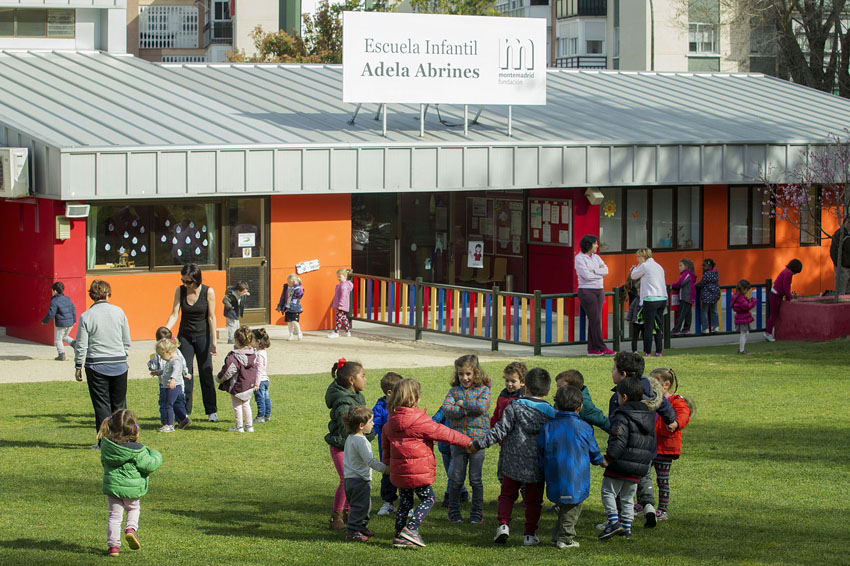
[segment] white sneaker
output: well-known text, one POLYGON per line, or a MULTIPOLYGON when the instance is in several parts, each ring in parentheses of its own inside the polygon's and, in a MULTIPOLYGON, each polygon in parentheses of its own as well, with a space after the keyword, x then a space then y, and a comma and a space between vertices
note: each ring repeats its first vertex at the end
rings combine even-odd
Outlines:
POLYGON ((577 548, 581 546, 580 545, 577 541, 574 540, 569 543, 560 542, 560 541, 556 543, 556 547, 559 549, 577 548))
POLYGON ((379 516, 387 516, 394 515, 395 511, 393 504, 389 502, 384 502, 380 508, 377 514, 379 516))
POLYGON ((299 331, 297 335, 297 340, 301 341, 303 337, 303 334, 299 331))
POLYGON ((332 339, 339 338, 339 334, 335 332, 329 333, 327 337, 332 339))
POLYGON ((296 339, 296 335, 291 333, 287 339, 288 341, 292 341, 296 339))
POLYGON ((258 417, 253 420, 254 423, 262 423, 266 422, 266 418, 264 417, 258 417))
POLYGON ((510 534, 509 527, 507 524, 501 524, 496 528, 496 533, 494 537, 493 542, 497 544, 505 544, 510 534))
POLYGON ((237 432, 241 433, 244 432, 244 428, 240 426, 236 427, 235 425, 228 428, 228 432, 237 432))
POLYGON ((217 413, 212 413, 208 415, 208 418, 209 422, 218 422, 218 420, 217 413))
POLYGON ((773 335, 766 332, 764 334, 765 339, 770 342, 774 342, 775 341, 775 337, 773 335))
POLYGON ((244 429, 245 432, 254 432, 254 430, 253 426, 249 426, 244 429))
POLYGON ((524 535, 523 544, 525 546, 533 546, 538 545, 540 541, 538 537, 535 535, 524 535))
POLYGON ((644 506, 644 521, 645 519, 644 528, 654 528, 657 523, 657 519, 655 509, 652 504, 648 504, 644 506))
POLYGON ((348 331, 345 333, 345 337, 351 337, 351 333, 352 332, 348 331))

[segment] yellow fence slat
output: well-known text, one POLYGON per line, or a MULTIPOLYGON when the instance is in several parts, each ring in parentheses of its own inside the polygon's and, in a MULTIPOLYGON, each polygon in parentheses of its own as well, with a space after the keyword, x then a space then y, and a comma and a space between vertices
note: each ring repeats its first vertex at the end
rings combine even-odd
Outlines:
POLYGON ((360 316, 364 318, 368 318, 365 312, 365 296, 366 282, 364 278, 361 278, 359 282, 360 283, 359 298, 359 312, 360 316))
POLYGON ((431 299, 431 328, 435 330, 437 329, 438 318, 437 313, 436 307, 437 303, 437 289, 431 287, 430 291, 431 299))
POLYGON ((507 308, 508 297, 501 297, 501 300, 497 301, 493 301, 499 303, 495 307, 497 319, 498 329, 498 335, 499 339, 504 339, 505 335, 505 331, 503 321, 502 313, 502 309, 503 305, 507 308))
POLYGON ((476 330, 475 334, 478 336, 484 336, 483 327, 484 293, 477 293, 476 316, 476 330))
POLYGON ((408 303, 409 289, 406 285, 402 283, 400 287, 402 295, 401 300, 401 310, 399 315, 401 318, 400 323, 405 325, 409 324, 408 303))
POLYGON ((558 298, 556 302, 557 308, 557 312, 555 318, 557 322, 557 337, 556 339, 559 343, 563 341, 563 318, 564 298, 558 298))
POLYGON ((453 294, 452 306, 453 310, 453 321, 452 331, 460 334, 460 326, 459 324, 461 308, 460 299, 460 292, 454 289, 453 294))

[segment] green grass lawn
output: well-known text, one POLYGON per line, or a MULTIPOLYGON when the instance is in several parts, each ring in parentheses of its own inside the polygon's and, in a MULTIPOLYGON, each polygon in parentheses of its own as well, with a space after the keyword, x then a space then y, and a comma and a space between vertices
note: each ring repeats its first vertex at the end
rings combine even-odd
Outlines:
MULTIPOLYGON (((680 392, 693 398, 698 409, 683 437, 683 456, 672 466, 670 520, 649 531, 636 520, 634 539, 597 542, 594 525, 604 519, 599 496, 601 469, 593 467, 591 491, 578 525, 580 548, 559 552, 548 540, 556 514, 545 512, 540 524, 541 546, 522 548, 522 507, 515 509, 512 536, 506 548, 494 548, 497 448, 489 449, 485 464, 485 524, 449 524, 445 510, 437 505, 420 530, 428 548, 416 550, 392 549, 392 519, 373 516, 370 526, 378 535, 367 544, 345 544, 344 535, 327 529, 336 477, 323 437, 328 427, 324 396, 329 374, 271 377, 273 421, 257 425, 255 434, 226 433, 233 419, 229 398, 219 392, 220 424, 197 421, 189 430, 159 435, 156 381, 131 380, 127 402, 140 418, 140 441, 162 452, 164 464, 151 478, 151 491, 143 498, 140 524, 141 552, 123 548, 119 560, 106 558, 106 498, 101 492, 100 453, 89 448, 94 439, 93 415, 85 384, 73 382, 1 385, 4 409, 0 414, 0 564, 71 565, 121 561, 128 564, 222 565, 419 563, 440 565, 503 564, 520 560, 533 564, 773 564, 804 565, 849 563, 850 539, 848 528, 850 421, 848 406, 848 341, 826 344, 752 344, 750 356, 736 356, 734 346, 674 351, 647 364, 672 365, 680 375, 680 392)), ((581 370, 596 404, 606 410, 611 385, 611 359, 539 358, 525 362, 547 368, 553 374, 572 367, 581 370)), ((423 405, 433 414, 447 391, 451 367, 399 371, 423 383, 423 405)), ((366 398, 371 407, 377 398, 380 378, 389 368, 367 368, 366 398)), ((494 396, 500 391, 502 362, 484 365, 495 379, 494 396)), ((435 487, 440 499, 447 480, 439 464, 435 487)), ((377 473, 373 485, 373 513, 380 505, 377 473)), ((597 431, 597 439, 604 452, 606 437, 597 431)))

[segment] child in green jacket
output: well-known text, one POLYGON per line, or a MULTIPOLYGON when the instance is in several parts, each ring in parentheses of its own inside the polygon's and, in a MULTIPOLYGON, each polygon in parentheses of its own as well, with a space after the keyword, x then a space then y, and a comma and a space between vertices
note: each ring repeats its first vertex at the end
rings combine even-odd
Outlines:
POLYGON ((579 417, 590 425, 598 427, 607 433, 610 432, 610 423, 603 411, 596 407, 584 382, 583 375, 577 370, 571 369, 559 373, 556 377, 556 383, 558 388, 570 385, 574 386, 581 391, 583 406, 579 413, 579 417))
POLYGON ((140 544, 137 534, 140 509, 139 498, 148 492, 148 476, 161 466, 162 460, 160 452, 148 448, 138 442, 139 429, 133 411, 121 409, 102 422, 97 436, 101 443, 101 460, 104 470, 102 492, 107 495, 109 512, 107 541, 109 556, 118 556, 121 543, 121 526, 125 510, 127 517, 124 537, 131 550, 139 550, 140 544))

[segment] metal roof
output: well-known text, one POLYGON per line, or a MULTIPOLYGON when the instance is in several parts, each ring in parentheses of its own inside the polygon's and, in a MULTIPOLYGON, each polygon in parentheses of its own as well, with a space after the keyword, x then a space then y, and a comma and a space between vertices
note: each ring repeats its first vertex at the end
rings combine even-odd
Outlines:
POLYGON ((811 144, 822 144, 850 123, 850 101, 761 74, 632 72, 587 70, 549 70, 546 106, 513 107, 512 135, 508 137, 507 107, 486 107, 466 137, 463 131, 463 107, 442 105, 427 112, 424 137, 419 137, 419 105, 388 105, 386 138, 374 117, 378 105, 364 105, 353 125, 349 123, 356 106, 342 102, 342 67, 329 65, 153 64, 131 56, 97 52, 0 51, 0 145, 30 146, 42 172, 37 193, 62 198, 114 198, 210 194, 453 189, 579 186, 738 183, 753 179, 759 165, 770 164, 782 171, 811 144), (59 172, 49 170, 54 157, 62 167, 59 172))

